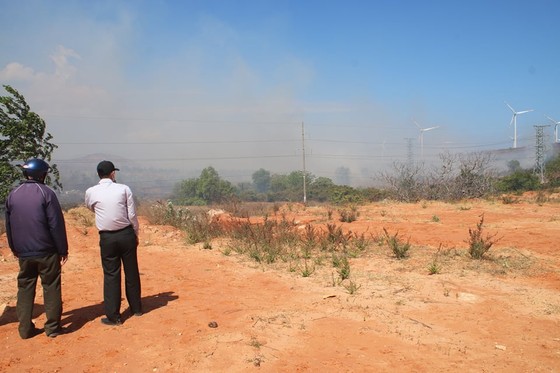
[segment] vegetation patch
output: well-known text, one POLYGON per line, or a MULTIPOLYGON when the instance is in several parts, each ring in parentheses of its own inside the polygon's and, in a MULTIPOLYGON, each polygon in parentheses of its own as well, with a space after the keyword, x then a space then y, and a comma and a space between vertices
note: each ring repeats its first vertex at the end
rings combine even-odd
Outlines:
POLYGON ((408 252, 411 246, 409 239, 405 242, 399 237, 397 231, 394 235, 390 235, 388 231, 384 227, 383 229, 386 241, 390 249, 397 259, 403 259, 409 256, 408 252))
POLYGON ((469 245, 468 251, 471 258, 476 259, 481 259, 490 249, 497 241, 495 238, 498 233, 492 234, 487 234, 485 237, 483 232, 484 228, 484 214, 482 214, 479 221, 474 229, 469 228, 469 240, 467 241, 469 245))

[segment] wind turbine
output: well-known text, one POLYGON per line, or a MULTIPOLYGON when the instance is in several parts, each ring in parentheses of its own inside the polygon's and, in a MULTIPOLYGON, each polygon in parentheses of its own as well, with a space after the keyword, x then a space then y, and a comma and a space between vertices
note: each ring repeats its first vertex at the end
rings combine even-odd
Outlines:
POLYGON ((554 128, 555 139, 555 143, 557 143, 559 142, 558 135, 558 126, 560 125, 560 121, 557 121, 553 119, 550 117, 546 116, 546 118, 547 118, 554 123, 555 127, 554 128))
POLYGON ((420 132, 419 139, 420 139, 421 155, 421 159, 425 158, 424 157, 423 140, 423 134, 428 131, 439 128, 439 126, 437 126, 425 128, 420 127, 420 126, 415 120, 414 123, 418 128, 420 132))
POLYGON ((513 113, 512 118, 510 122, 510 126, 512 123, 514 127, 513 147, 513 148, 517 148, 517 134, 516 119, 517 115, 523 114, 526 113, 531 112, 534 110, 532 109, 516 112, 507 102, 504 101, 505 103, 513 113))

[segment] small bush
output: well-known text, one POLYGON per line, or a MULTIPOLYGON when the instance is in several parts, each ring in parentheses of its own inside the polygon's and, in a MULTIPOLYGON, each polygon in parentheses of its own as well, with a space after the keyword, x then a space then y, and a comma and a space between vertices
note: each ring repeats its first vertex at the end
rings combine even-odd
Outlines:
POLYGON ((439 263, 439 257, 441 250, 442 246, 441 243, 432 261, 428 266, 428 270, 430 275, 439 274, 441 271, 441 267, 439 263))
POLYGON ((327 220, 330 220, 328 221, 332 220, 333 210, 331 208, 327 208, 327 220))
POLYGON ((549 201, 549 199, 547 195, 541 190, 537 193, 535 200, 536 203, 540 205, 542 205, 547 202, 549 201))
POLYGON ((519 198, 515 197, 511 195, 503 195, 501 198, 503 204, 514 204, 519 202, 519 198))
POLYGON ((326 224, 327 232, 325 239, 323 240, 323 244, 328 246, 327 248, 334 250, 338 249, 341 246, 345 247, 348 240, 348 238, 345 234, 341 226, 336 226, 336 224, 326 224))
POLYGON ((341 256, 333 255, 332 262, 333 260, 333 266, 336 268, 339 275, 341 281, 349 278, 350 276, 350 265, 347 257, 343 255, 341 256))
POLYGON ((341 222, 345 222, 350 223, 357 220, 359 214, 358 213, 357 208, 354 206, 349 209, 351 210, 343 209, 339 210, 340 220, 341 222))
POLYGON ((157 201, 150 205, 144 213, 147 217, 150 223, 160 225, 169 225, 177 228, 182 229, 188 220, 192 218, 191 212, 186 208, 177 207, 170 201, 165 202, 161 201, 157 201))
POLYGON ((441 271, 441 267, 438 262, 438 261, 434 259, 430 264, 429 263, 428 270, 430 275, 439 274, 441 271))
POLYGON ((353 248, 354 255, 356 255, 363 252, 367 250, 367 249, 370 245, 371 241, 367 238, 366 237, 364 233, 360 234, 356 233, 352 235, 351 244, 352 250, 353 248))
POLYGON ((353 295, 354 294, 358 291, 361 286, 357 284, 351 280, 349 280, 348 283, 343 283, 343 286, 349 294, 353 295))
POLYGON ((497 234, 483 236, 484 214, 482 214, 480 220, 475 229, 469 228, 469 238, 468 242, 469 246, 469 255, 474 259, 481 259, 489 251, 493 244, 498 241, 493 239, 497 234))
POLYGON ((302 277, 310 277, 314 272, 316 267, 308 265, 307 260, 304 260, 304 264, 302 269, 301 267, 301 273, 302 277))
POLYGON ((388 245, 397 259, 403 259, 408 256, 408 252, 411 246, 408 239, 406 243, 401 241, 401 240, 398 236, 398 232, 391 236, 385 228, 382 228, 385 234, 385 238, 388 245))

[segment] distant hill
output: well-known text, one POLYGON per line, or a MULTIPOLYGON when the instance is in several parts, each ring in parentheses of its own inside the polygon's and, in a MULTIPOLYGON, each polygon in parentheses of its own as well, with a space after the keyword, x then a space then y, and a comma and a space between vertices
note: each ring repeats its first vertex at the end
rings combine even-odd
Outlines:
POLYGON ((96 170, 97 164, 103 160, 111 160, 120 171, 117 172, 117 181, 127 184, 138 198, 147 199, 161 199, 168 198, 172 191, 175 184, 183 178, 177 176, 177 171, 169 169, 159 169, 152 167, 143 165, 139 162, 110 154, 96 153, 77 158, 64 160, 53 160, 53 163, 57 164, 60 173, 63 190, 61 197, 61 203, 68 204, 78 204, 82 202, 85 191, 89 187, 98 183, 99 179, 96 170))

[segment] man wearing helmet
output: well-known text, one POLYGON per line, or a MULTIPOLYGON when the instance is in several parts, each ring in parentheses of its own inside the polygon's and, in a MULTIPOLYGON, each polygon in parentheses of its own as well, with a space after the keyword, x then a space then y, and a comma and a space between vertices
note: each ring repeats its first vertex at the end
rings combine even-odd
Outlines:
POLYGON ((8 242, 13 254, 18 258, 20 270, 17 279, 18 287, 16 311, 19 322, 18 330, 21 338, 26 339, 38 334, 42 331, 36 328, 32 320, 34 302, 37 280, 40 276, 43 289, 46 318, 44 329, 47 336, 54 338, 62 333, 61 322, 62 307, 61 284, 61 266, 66 263, 68 255, 68 245, 64 217, 57 197, 53 190, 44 184, 45 179, 50 168, 44 160, 36 158, 31 158, 22 167, 25 180, 10 192, 7 199, 5 217, 8 242))
POLYGON ((87 189, 85 196, 85 205, 95 213, 96 223, 100 236, 100 252, 104 276, 104 306, 106 317, 101 319, 102 324, 117 326, 122 324, 120 309, 121 305, 121 261, 124 268, 125 280, 125 292, 131 314, 135 316, 142 316, 141 291, 141 285, 137 257, 138 235, 139 226, 133 194, 128 186, 116 182, 116 171, 120 171, 110 161, 101 161, 96 168, 100 180, 98 184, 87 189))

